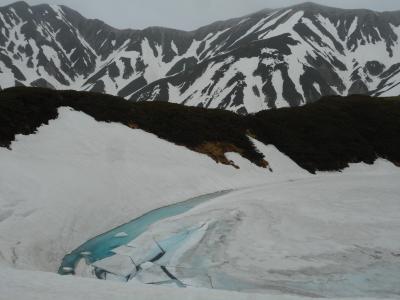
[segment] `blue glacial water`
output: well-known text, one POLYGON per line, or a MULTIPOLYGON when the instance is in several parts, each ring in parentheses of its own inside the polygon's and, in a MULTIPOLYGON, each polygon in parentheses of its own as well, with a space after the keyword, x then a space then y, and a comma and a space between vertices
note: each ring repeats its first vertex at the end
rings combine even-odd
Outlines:
POLYGON ((113 249, 127 244, 135 239, 149 228, 149 226, 161 220, 184 213, 197 206, 210 200, 226 194, 230 192, 230 190, 225 191, 221 191, 200 196, 178 203, 153 210, 127 223, 117 227, 105 233, 95 237, 89 240, 63 258, 62 263, 59 269, 59 274, 73 274, 76 266, 83 257, 88 265, 98 261, 114 255, 113 249), (119 233, 125 233, 122 235, 119 233))

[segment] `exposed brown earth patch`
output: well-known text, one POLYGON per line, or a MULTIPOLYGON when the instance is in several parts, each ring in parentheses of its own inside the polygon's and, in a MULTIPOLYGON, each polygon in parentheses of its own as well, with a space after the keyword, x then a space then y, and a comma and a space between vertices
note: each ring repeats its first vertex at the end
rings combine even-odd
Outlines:
POLYGON ((130 122, 126 125, 132 129, 139 129, 140 128, 138 124, 132 121, 133 122, 130 122))
MULTIPOLYGON (((231 160, 226 157, 226 153, 233 152, 238 154, 243 155, 244 151, 236 146, 232 144, 221 142, 206 142, 196 147, 193 150, 200 153, 206 154, 218 163, 221 163, 226 165, 230 165, 238 169, 240 168, 231 160)), ((259 166, 265 168, 269 166, 268 162, 262 159, 256 164, 259 166)))

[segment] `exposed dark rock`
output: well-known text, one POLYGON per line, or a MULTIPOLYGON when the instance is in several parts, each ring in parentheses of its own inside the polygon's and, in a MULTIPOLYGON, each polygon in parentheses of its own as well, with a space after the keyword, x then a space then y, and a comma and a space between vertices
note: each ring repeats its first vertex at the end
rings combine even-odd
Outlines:
POLYGON ((33 87, 39 87, 51 89, 55 89, 54 86, 44 79, 42 78, 37 80, 36 80, 30 83, 32 84, 29 84, 33 87))
POLYGON ((100 81, 97 81, 91 89, 91 92, 104 93, 105 93, 105 85, 103 81, 102 80, 98 80, 100 81))
POLYGON ((135 92, 146 86, 147 82, 143 76, 142 76, 140 77, 139 77, 134 80, 122 89, 120 91, 118 95, 122 97, 127 97, 131 95, 135 92))
POLYGON ((349 90, 349 95, 356 94, 368 94, 369 91, 368 88, 365 83, 361 80, 356 80, 352 85, 349 90))
POLYGON ((121 57, 120 59, 123 63, 124 64, 123 79, 128 79, 134 74, 134 70, 131 63, 131 59, 126 57, 121 57))
POLYGON ((365 67, 365 71, 369 73, 370 75, 377 76, 381 74, 384 70, 385 66, 379 62, 377 61, 370 61, 366 63, 365 67))

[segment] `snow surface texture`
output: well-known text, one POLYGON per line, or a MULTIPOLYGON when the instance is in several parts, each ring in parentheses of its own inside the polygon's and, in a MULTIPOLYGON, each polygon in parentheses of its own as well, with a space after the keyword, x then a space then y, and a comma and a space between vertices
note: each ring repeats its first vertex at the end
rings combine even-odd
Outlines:
POLYGON ((233 189, 264 182, 272 177, 268 170, 257 167, 250 162, 236 154, 228 155, 241 169, 237 170, 231 166, 217 164, 207 156, 167 142, 141 130, 133 130, 121 124, 100 123, 83 113, 72 111, 68 108, 61 108, 59 118, 40 128, 37 134, 28 136, 18 136, 11 147, 12 151, 0 147, 0 208, 0 264, 45 271, 56 271, 64 255, 90 238, 131 220, 153 209, 200 195, 221 190, 233 189))
POLYGON ((308 3, 282 9, 266 10, 243 17, 215 23, 191 32, 155 27, 139 30, 117 30, 95 20, 88 20, 65 6, 29 6, 24 2, 0 8, 0 88, 18 85, 39 86, 61 89, 87 90, 118 95, 133 101, 167 101, 189 105, 225 109, 243 113, 251 113, 274 107, 296 106, 315 101, 325 95, 369 94, 387 96, 398 96, 400 91, 400 12, 388 12, 382 13, 363 10, 341 10, 308 3))
MULTIPOLYGON (((156 239, 167 252, 156 264, 163 265, 181 281, 189 286, 263 292, 273 291, 316 297, 346 297, 391 296, 400 295, 399 281, 400 263, 400 243, 398 236, 400 206, 398 185, 400 174, 386 162, 379 162, 383 168, 378 172, 333 174, 273 183, 234 192, 197 207, 185 214, 162 221, 155 225, 131 246, 139 247, 156 239), (194 225, 199 229, 171 247, 164 241, 177 240, 176 236, 185 229, 191 231, 194 225)), ((136 249, 133 259, 141 257, 136 249)))
MULTIPOLYGON (((100 123, 85 114, 60 107, 59 118, 40 128, 37 134, 17 137, 10 150, 0 149, 0 278, 0 299, 126 299, 136 294, 141 299, 204 299, 205 295, 213 299, 269 299, 267 295, 250 295, 200 290, 195 287, 237 290, 270 294, 272 299, 279 299, 275 294, 289 294, 318 297, 394 297, 399 295, 398 276, 400 269, 400 242, 398 238, 400 203, 398 199, 400 171, 390 163, 380 159, 372 166, 357 163, 341 173, 309 174, 273 147, 254 141, 259 150, 264 153, 274 172, 259 168, 234 154, 229 155, 241 169, 218 164, 206 156, 158 139, 154 135, 113 123, 100 123), (236 190, 199 206, 186 213, 156 223, 139 238, 144 246, 148 240, 174 240, 184 229, 192 232, 168 252, 160 261, 145 266, 145 272, 127 284, 57 276, 38 271, 56 272, 63 256, 90 238, 131 220, 150 210, 199 195, 226 189, 236 190), (163 265, 189 288, 184 290, 138 285, 161 277, 158 264, 163 265), (32 272, 12 270, 8 267, 37 271, 32 272)), ((119 265, 132 253, 121 248, 114 259, 119 265)), ((84 264, 78 267, 81 276, 92 276, 84 264)))
POLYGON ((238 293, 204 289, 176 289, 165 287, 159 287, 133 284, 129 285, 124 283, 110 282, 80 278, 68 277, 63 277, 48 273, 42 272, 19 271, 12 269, 0 269, 0 287, 1 291, 0 296, 0 300, 52 300, 56 299, 61 300, 126 300, 130 299, 151 300, 157 299, 160 300, 202 300, 206 299, 221 300, 298 300, 306 298, 292 296, 274 296, 238 293))

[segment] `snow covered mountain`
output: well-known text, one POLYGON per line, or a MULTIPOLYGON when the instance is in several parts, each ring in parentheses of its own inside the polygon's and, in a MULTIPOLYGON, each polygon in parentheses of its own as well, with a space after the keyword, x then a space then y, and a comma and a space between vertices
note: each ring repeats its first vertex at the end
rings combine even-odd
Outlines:
POLYGON ((98 20, 89 20, 65 6, 40 5, 30 6, 23 1, 0 8, 0 87, 4 88, 16 85, 42 86, 60 89, 71 89, 97 91, 121 96, 132 101, 166 101, 195 106, 226 109, 242 113, 250 113, 273 107, 296 106, 317 100, 324 95, 362 93, 377 95, 400 95, 400 11, 382 13, 366 10, 344 10, 307 3, 281 9, 265 10, 243 17, 214 23, 191 32, 157 27, 152 27, 141 30, 117 30, 98 20))

